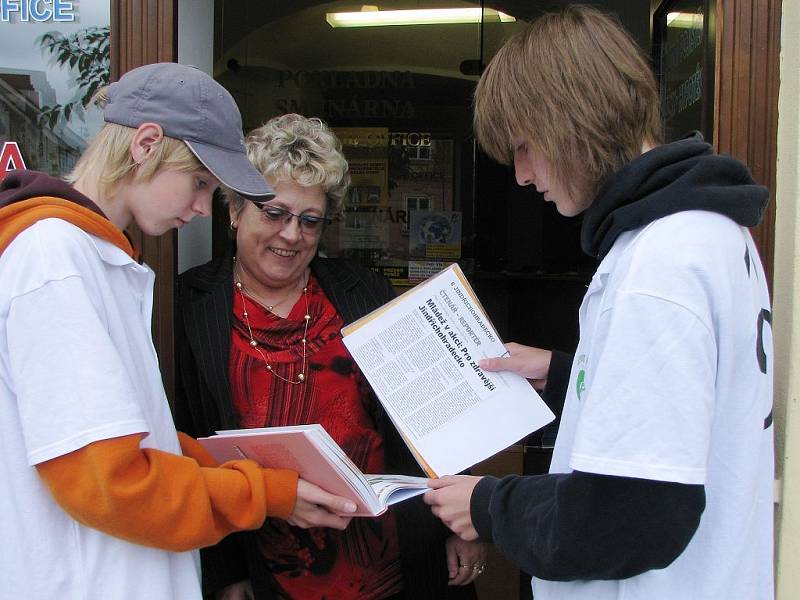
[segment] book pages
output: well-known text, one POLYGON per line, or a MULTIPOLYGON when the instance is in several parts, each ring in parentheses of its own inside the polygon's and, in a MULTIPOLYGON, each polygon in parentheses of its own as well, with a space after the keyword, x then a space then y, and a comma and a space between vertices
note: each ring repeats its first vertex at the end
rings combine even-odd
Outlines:
POLYGON ((426 492, 428 478, 400 475, 378 474, 364 475, 323 427, 318 423, 302 425, 216 431, 216 435, 197 439, 220 463, 231 460, 248 458, 257 462, 264 467, 296 470, 302 478, 333 494, 352 500, 357 504, 357 511, 351 516, 376 516, 382 514, 388 506, 426 492))

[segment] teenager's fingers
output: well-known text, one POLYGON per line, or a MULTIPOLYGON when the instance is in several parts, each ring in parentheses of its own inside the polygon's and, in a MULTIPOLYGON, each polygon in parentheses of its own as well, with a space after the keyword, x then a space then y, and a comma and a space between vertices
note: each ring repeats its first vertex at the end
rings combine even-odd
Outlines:
MULTIPOLYGON (((437 489, 449 486, 455 484, 458 480, 456 476, 449 475, 434 479, 428 480, 428 487, 435 489, 437 489)), ((426 492, 425 496, 429 496, 430 492, 426 492)))
POLYGON ((302 514, 295 516, 287 521, 295 526, 300 527, 305 529, 313 527, 327 527, 340 530, 344 530, 352 519, 348 517, 340 517, 330 513, 325 509, 318 507, 306 507, 302 514))
POLYGON ((480 360, 479 363, 480 368, 486 371, 497 371, 508 370, 508 367, 504 367, 504 362, 510 360, 507 358, 488 358, 480 360))
POLYGON ((530 361, 525 355, 517 355, 515 356, 490 358, 479 360, 479 366, 486 371, 510 371, 527 377, 528 372, 535 368, 535 364, 530 361))
POLYGON ((351 501, 340 497, 331 495, 326 493, 326 498, 316 503, 328 509, 330 512, 344 514, 354 513, 357 509, 357 505, 351 501))
POLYGON ((321 493, 312 501, 316 504, 325 508, 334 513, 352 513, 356 511, 357 505, 350 500, 321 491, 321 493))
POLYGON ((298 497, 312 504, 318 505, 323 507, 334 513, 352 513, 356 511, 357 507, 355 503, 350 500, 328 493, 317 486, 302 479, 298 481, 298 497))
POLYGON ((490 358, 479 360, 479 366, 486 371, 510 371, 527 377, 529 371, 535 368, 535 364, 530 361, 525 355, 517 355, 515 356, 490 358))
POLYGON ((341 517, 328 511, 323 507, 316 507, 309 512, 309 524, 306 526, 319 527, 328 527, 336 529, 343 530, 347 527, 352 517, 341 517))
POLYGON ((431 510, 432 514, 441 520, 445 525, 456 533, 457 533, 453 528, 453 522, 445 513, 442 507, 436 505, 432 505, 431 510))
POLYGON ((348 517, 340 517, 323 510, 320 510, 319 520, 320 526, 334 528, 334 529, 343 530, 347 527, 351 519, 348 517))

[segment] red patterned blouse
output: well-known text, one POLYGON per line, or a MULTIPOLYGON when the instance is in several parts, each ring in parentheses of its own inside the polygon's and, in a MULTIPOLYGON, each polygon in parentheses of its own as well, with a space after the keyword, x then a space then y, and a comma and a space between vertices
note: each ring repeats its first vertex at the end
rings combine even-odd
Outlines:
MULTIPOLYGON (((320 423, 362 471, 368 473, 384 473, 384 447, 371 416, 365 380, 343 345, 340 333, 343 321, 312 275, 308 285, 308 307, 311 318, 307 331, 306 369, 304 382, 293 386, 267 371, 264 358, 250 346, 249 332, 243 317, 243 301, 240 294, 234 293, 233 322, 230 367, 231 386, 234 406, 242 428, 320 423)), ((402 589, 397 535, 393 514, 389 511, 379 518, 355 518, 344 532, 326 528, 304 529, 293 527, 283 520, 268 519, 258 533, 259 545, 265 564, 289 598, 296 600, 320 600, 324 598, 374 600, 390 597, 402 589)), ((303 366, 302 340, 305 324, 306 304, 302 295, 286 319, 278 317, 247 296, 244 300, 253 334, 272 369, 284 378, 295 382, 303 366)))

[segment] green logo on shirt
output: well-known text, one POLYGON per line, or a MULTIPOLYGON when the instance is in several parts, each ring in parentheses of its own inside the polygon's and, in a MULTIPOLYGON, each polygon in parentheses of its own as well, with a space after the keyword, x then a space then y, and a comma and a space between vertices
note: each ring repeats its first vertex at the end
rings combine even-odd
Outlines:
POLYGON ((578 400, 580 401, 582 393, 585 389, 585 370, 581 369, 577 375, 576 386, 576 392, 578 400))

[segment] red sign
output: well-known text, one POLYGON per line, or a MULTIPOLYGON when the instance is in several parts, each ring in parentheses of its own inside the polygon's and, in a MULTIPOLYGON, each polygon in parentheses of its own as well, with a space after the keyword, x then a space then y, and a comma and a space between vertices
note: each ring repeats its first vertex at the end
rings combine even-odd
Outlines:
POLYGON ((0 182, 4 179, 8 172, 15 169, 26 169, 26 167, 21 152, 17 143, 15 142, 4 142, 0 156, 0 182))

